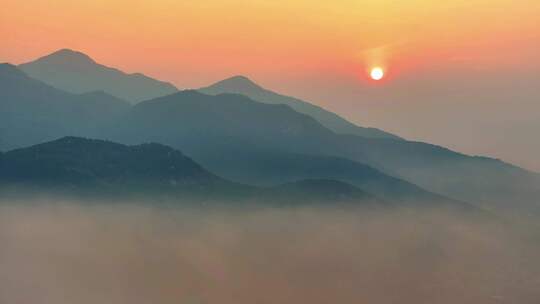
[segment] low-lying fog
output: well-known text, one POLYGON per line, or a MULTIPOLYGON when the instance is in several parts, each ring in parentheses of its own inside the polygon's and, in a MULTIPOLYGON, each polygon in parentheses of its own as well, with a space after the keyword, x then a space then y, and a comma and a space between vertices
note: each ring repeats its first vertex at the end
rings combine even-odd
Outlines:
POLYGON ((216 303, 220 304, 309 303, 398 303, 409 304, 432 303, 472 304, 495 303, 540 303, 540 237, 530 229, 516 229, 507 223, 500 225, 489 219, 474 219, 442 212, 426 211, 413 213, 401 210, 385 211, 340 210, 305 208, 299 209, 207 210, 156 208, 126 204, 104 204, 86 205, 69 202, 53 203, 40 201, 26 204, 3 203, 0 207, 0 303, 65 304, 123 304, 216 303))

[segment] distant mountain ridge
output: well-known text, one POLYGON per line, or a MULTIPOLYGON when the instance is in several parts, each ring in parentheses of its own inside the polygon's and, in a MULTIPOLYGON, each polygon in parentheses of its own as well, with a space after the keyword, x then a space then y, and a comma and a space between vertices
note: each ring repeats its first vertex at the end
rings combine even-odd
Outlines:
POLYGON ((229 142, 223 140, 220 134, 213 135, 202 128, 195 128, 199 119, 201 124, 213 123, 214 127, 207 129, 211 132, 228 130, 238 138, 245 137, 240 131, 259 132, 258 141, 274 134, 264 135, 272 125, 286 136, 304 133, 303 129, 317 129, 329 136, 333 135, 310 116, 297 113, 286 105, 271 105, 255 102, 242 95, 228 94, 215 97, 192 91, 185 91, 144 103, 133 108, 125 102, 101 91, 77 95, 66 93, 31 78, 14 66, 6 65, 3 74, 0 66, 0 96, 0 150, 9 150, 52 140, 67 135, 101 138, 110 138, 116 141, 127 143, 159 142, 183 149, 214 172, 238 182, 263 186, 269 186, 309 179, 333 179, 352 184, 379 197, 396 202, 410 199, 437 200, 442 198, 406 182, 383 174, 367 166, 350 161, 312 155, 294 154, 268 147, 256 149, 252 144, 236 140, 229 135, 229 142), (153 117, 158 121, 146 126, 145 121, 132 121, 134 112, 143 117, 153 117), (168 120, 172 124, 160 132, 155 127, 168 120), (264 112, 270 115, 266 123, 258 114, 264 112), (132 130, 140 134, 135 137, 128 135, 132 130), (178 104, 176 97, 180 97, 186 104, 178 104), (126 135, 119 138, 113 136, 119 132, 126 135), (228 159, 215 159, 220 153, 228 159), (215 149, 209 149, 209 140, 213 143, 215 149), (172 99, 169 105, 160 101, 172 99), (239 114, 243 115, 242 121, 235 118, 239 114), (125 123, 134 125, 124 129, 125 123), (254 128, 245 128, 246 123, 254 128), (215 100, 220 104, 214 108, 215 100), (184 127, 179 128, 179 120, 184 127), (222 112, 223 106, 228 111, 222 112), (172 141, 176 137, 179 141, 172 141))
POLYGON ((79 95, 65 92, 50 86, 28 76, 14 65, 6 64, 0 64, 0 149, 5 150, 23 147, 55 139, 66 135, 83 136, 92 136, 100 129, 116 120, 128 110, 130 106, 127 102, 103 92, 91 92, 79 95))
POLYGON ((49 141, 66 135, 105 139, 130 145, 154 142, 167 145, 180 150, 211 171, 232 181, 268 186, 309 179, 327 179, 348 183, 384 199, 416 198, 423 199, 440 195, 492 209, 521 210, 540 212, 540 176, 497 160, 484 157, 472 157, 437 146, 419 142, 338 134, 328 129, 312 117, 298 112, 288 105, 257 102, 243 95, 233 94, 206 95, 196 91, 184 91, 146 101, 133 106, 102 92, 75 95, 59 90, 29 77, 12 64, 0 65, 0 150, 4 151, 49 141))
POLYGON ((401 139, 400 137, 375 128, 367 128, 358 126, 346 120, 338 115, 323 108, 299 99, 279 94, 266 89, 257 84, 245 76, 236 76, 226 79, 204 88, 198 89, 199 92, 212 95, 227 93, 239 94, 247 96, 256 101, 271 104, 284 104, 289 106, 296 111, 310 116, 314 118, 327 128, 339 134, 348 134, 362 136, 368 138, 382 138, 401 139))
MULTIPOLYGON (((139 73, 127 74, 117 69, 105 66, 98 63, 89 56, 81 52, 69 49, 62 49, 40 58, 17 66, 29 76, 59 89, 72 93, 79 94, 97 91, 102 91, 108 94, 127 101, 131 103, 135 103, 174 93, 178 90, 173 84, 156 80, 139 73)), ((246 95, 254 100, 265 103, 290 105, 296 111, 313 117, 329 129, 339 134, 350 134, 362 136, 369 138, 384 138, 401 139, 397 136, 374 128, 367 128, 358 126, 333 113, 313 104, 291 97, 278 94, 263 88, 244 76, 235 76, 217 83, 208 87, 199 89, 203 93, 213 95, 224 93, 230 93, 246 95)))
MULTIPOLYGON (((297 112, 287 105, 259 103, 244 96, 235 94, 207 95, 194 91, 184 91, 138 104, 105 136, 110 136, 112 140, 133 144, 152 141, 162 143, 180 149, 214 172, 229 178, 239 170, 253 170, 251 177, 256 181, 256 174, 265 175, 268 171, 256 171, 267 162, 272 163, 272 157, 265 159, 271 153, 315 154, 319 156, 336 157, 367 165, 385 174, 407 181, 431 192, 466 202, 473 202, 485 208, 525 209, 540 196, 540 178, 533 173, 490 158, 469 156, 427 143, 388 139, 372 139, 359 136, 335 134, 311 117, 297 112)), ((277 167, 283 165, 279 157, 275 159, 277 167)), ((540 205, 536 205, 535 209, 540 213, 540 205)))
POLYGON ((132 198, 147 199, 154 201, 167 200, 173 203, 193 203, 228 202, 254 206, 318 204, 336 206, 342 203, 356 205, 369 204, 382 207, 388 204, 361 190, 345 183, 329 180, 305 180, 269 188, 259 188, 230 182, 211 173, 180 152, 164 145, 150 143, 133 146, 122 145, 113 142, 75 137, 66 137, 53 141, 0 154, 0 196, 17 194, 21 190, 32 195, 33 191, 39 195, 43 192, 55 195, 78 195, 88 200, 104 198, 128 199, 132 198))
POLYGON ((156 80, 139 73, 127 74, 119 70, 102 65, 96 62, 86 54, 76 51, 68 49, 62 49, 33 61, 19 65, 19 68, 31 77, 42 81, 56 88, 69 92, 77 94, 86 93, 94 91, 103 91, 118 98, 134 103, 153 98, 170 94, 177 91, 175 86, 167 82, 156 80))

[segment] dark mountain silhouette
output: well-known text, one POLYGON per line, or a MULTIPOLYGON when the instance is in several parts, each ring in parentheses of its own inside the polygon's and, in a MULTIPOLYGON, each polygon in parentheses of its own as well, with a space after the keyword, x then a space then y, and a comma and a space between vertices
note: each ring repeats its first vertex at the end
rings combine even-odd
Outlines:
POLYGON ((0 154, 0 188, 2 195, 12 195, 23 190, 30 195, 43 192, 59 195, 80 195, 87 199, 106 198, 150 198, 154 200, 165 199, 190 202, 228 201, 246 204, 291 205, 319 203, 324 204, 362 204, 371 203, 382 207, 388 204, 361 190, 345 183, 329 180, 309 180, 286 184, 271 188, 257 188, 227 181, 209 172, 177 150, 158 144, 145 144, 134 146, 128 146, 106 141, 71 137, 65 137, 57 140, 0 154))
POLYGON ((33 78, 40 80, 54 87, 68 92, 77 94, 95 91, 103 91, 109 94, 133 103, 152 98, 162 96, 176 92, 177 90, 172 84, 156 80, 139 73, 131 74, 127 74, 119 70, 101 65, 83 53, 67 49, 63 49, 31 62, 19 65, 19 68, 33 78))
POLYGON ((129 103, 102 92, 93 92, 80 95, 71 94, 54 88, 29 77, 15 66, 8 64, 0 64, 0 149, 4 150, 31 145, 68 135, 91 135, 103 126, 111 123, 128 110, 129 103))
POLYGON ((383 198, 418 197, 424 197, 425 191, 410 184, 415 184, 428 191, 463 201, 473 202, 483 207, 514 209, 528 208, 539 209, 540 179, 538 175, 494 159, 468 156, 429 144, 402 140, 365 138, 361 136, 336 134, 310 116, 295 111, 287 105, 259 103, 241 95, 227 94, 212 96, 193 91, 184 91, 144 102, 132 107, 102 92, 77 95, 64 92, 29 77, 12 65, 0 65, 0 150, 6 150, 48 141, 67 135, 102 138, 128 144, 155 142, 168 145, 179 149, 216 174, 235 181, 267 185, 307 179, 331 179, 349 183, 383 198), (366 174, 368 166, 387 176, 393 176, 397 179, 377 177, 373 174, 366 174), (280 168, 282 174, 275 169, 280 168))
MULTIPOLYGON (((237 106, 228 109, 226 113, 211 113, 213 105, 197 98, 216 99, 193 91, 180 93, 191 103, 177 106, 175 101, 170 105, 178 109, 168 109, 158 105, 156 114, 144 104, 131 110, 127 103, 101 91, 75 95, 58 90, 27 76, 14 66, 2 65, 0 71, 2 90, 0 104, 0 149, 7 150, 49 141, 66 135, 107 138, 111 134, 123 133, 118 139, 129 143, 130 131, 141 132, 133 142, 152 142, 170 143, 172 139, 182 140, 182 144, 176 142, 175 146, 181 149, 185 146, 191 155, 204 162, 205 166, 225 177, 242 183, 268 186, 305 179, 335 179, 350 183, 383 198, 396 201, 422 198, 426 200, 438 197, 413 185, 383 174, 366 166, 343 159, 297 154, 276 150, 271 143, 263 148, 256 149, 258 143, 246 144, 239 138, 250 138, 259 126, 257 141, 280 132, 287 134, 297 132, 302 136, 302 128, 320 128, 325 137, 332 134, 311 118, 293 111, 285 105, 270 105, 255 103, 243 96, 229 95, 225 105, 237 106), (278 121, 269 120, 262 124, 258 113, 265 112, 269 106, 275 111, 271 118, 279 117, 278 121), (250 105, 257 106, 251 114, 244 116, 253 118, 259 121, 236 120, 237 114, 250 110, 250 105), (145 120, 150 117, 170 124, 165 129, 160 126, 147 126, 145 120), (222 133, 212 134, 213 130, 224 131, 223 127, 231 129, 226 134, 238 134, 224 139, 222 133), (121 129, 128 125, 137 123, 133 113, 141 117, 141 126, 129 126, 127 130, 121 129), (217 124, 212 128, 191 129, 198 124, 217 124), (222 158, 216 158, 215 150, 223 152, 222 158), (223 121, 223 115, 229 113, 228 123, 223 121), (281 130, 270 129, 276 123, 281 130), (209 141, 213 142, 214 149, 209 146, 209 141), (246 129, 246 124, 254 127, 246 129), (176 132, 184 132, 181 136, 176 132)), ((317 134, 312 140, 317 141, 317 134)))
POLYGON ((348 134, 361 136, 369 138, 384 138, 401 139, 397 136, 374 128, 367 128, 358 126, 333 113, 313 104, 292 97, 281 95, 266 89, 260 86, 244 76, 236 76, 218 82, 210 86, 198 90, 204 94, 216 95, 226 93, 240 94, 247 96, 256 101, 271 104, 284 104, 289 106, 296 111, 310 116, 314 118, 327 128, 339 134, 348 134))
POLYGON ((106 141, 85 139, 74 137, 65 137, 58 140, 8 152, 3 154, 0 173, 0 179, 4 185, 20 185, 51 190, 67 191, 102 194, 110 194, 133 193, 155 195, 159 193, 170 194, 188 194, 209 192, 209 196, 214 191, 242 189, 241 185, 226 181, 210 173, 180 152, 159 144, 145 144, 131 147, 106 141))
MULTIPOLYGON (((259 103, 241 95, 229 94, 211 96, 192 91, 184 91, 175 94, 144 102, 134 107, 114 129, 109 135, 115 140, 135 143, 152 141, 166 144, 180 149, 219 175, 230 177, 238 170, 247 170, 251 164, 265 158, 269 153, 280 152, 328 156, 344 158, 371 166, 385 173, 408 181, 432 192, 489 207, 520 208, 524 203, 538 200, 540 180, 537 175, 494 159, 468 156, 426 143, 387 139, 368 139, 360 136, 338 135, 324 127, 312 117, 296 112, 288 106, 259 103)), ((262 171, 253 171, 253 176, 266 174, 262 171)))
POLYGON ((306 142, 315 142, 322 138, 331 137, 335 134, 321 125, 311 117, 296 112, 286 105, 272 105, 256 102, 242 95, 230 94, 224 94, 217 96, 206 95, 193 90, 188 90, 140 103, 135 106, 114 129, 112 134, 118 133, 121 138, 138 140, 142 138, 147 141, 155 141, 180 148, 184 146, 190 150, 190 154, 207 153, 209 146, 239 148, 292 149, 291 144, 293 140, 299 143, 306 142))

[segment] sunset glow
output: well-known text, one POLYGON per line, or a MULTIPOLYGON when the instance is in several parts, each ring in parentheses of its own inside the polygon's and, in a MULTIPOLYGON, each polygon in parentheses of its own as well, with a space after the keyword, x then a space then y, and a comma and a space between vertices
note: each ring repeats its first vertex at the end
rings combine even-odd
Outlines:
POLYGON ((4 0, 0 12, 0 34, 2 38, 1 61, 20 63, 62 48, 76 49, 91 55, 95 60, 132 72, 139 72, 170 81, 181 87, 199 86, 235 74, 249 75, 261 81, 285 88, 284 82, 316 78, 324 75, 331 78, 355 76, 360 68, 377 64, 391 65, 396 78, 413 70, 436 65, 440 68, 458 65, 491 68, 495 65, 510 65, 525 59, 534 64, 540 33, 537 22, 540 6, 540 2, 535 0, 494 0, 444 1, 422 0, 398 1, 364 0, 317 1, 215 0, 192 1, 150 0, 133 1, 129 0, 52 0, 4 0))

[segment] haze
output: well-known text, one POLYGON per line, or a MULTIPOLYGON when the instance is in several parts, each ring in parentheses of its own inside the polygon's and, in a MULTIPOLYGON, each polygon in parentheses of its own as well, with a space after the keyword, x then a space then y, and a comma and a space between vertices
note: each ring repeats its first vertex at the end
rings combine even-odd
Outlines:
POLYGON ((13 204, 4 201, 0 209, 0 302, 56 304, 79 303, 286 303, 416 303, 420 302, 485 304, 492 303, 537 303, 540 296, 538 288, 540 270, 536 262, 539 251, 537 232, 522 233, 527 226, 502 226, 489 219, 444 212, 433 209, 408 212, 401 210, 372 211, 362 210, 340 210, 336 208, 294 208, 239 210, 229 209, 161 209, 129 203, 81 205, 76 202, 38 200, 13 204))

